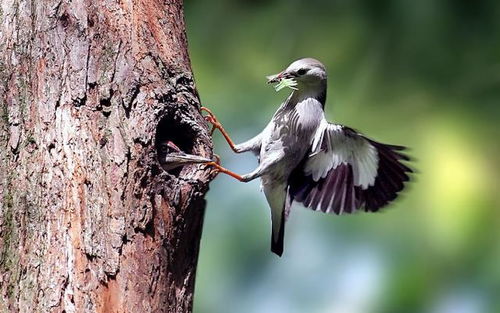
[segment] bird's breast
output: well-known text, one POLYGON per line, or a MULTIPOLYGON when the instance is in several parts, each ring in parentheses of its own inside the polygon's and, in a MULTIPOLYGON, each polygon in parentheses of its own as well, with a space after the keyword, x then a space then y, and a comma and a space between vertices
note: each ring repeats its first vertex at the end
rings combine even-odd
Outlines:
POLYGON ((267 162, 273 165, 272 175, 279 177, 286 177, 302 160, 309 149, 316 131, 324 117, 323 111, 319 102, 315 100, 313 101, 302 101, 290 110, 286 110, 278 111, 263 135, 263 139, 260 154, 260 162, 267 162))

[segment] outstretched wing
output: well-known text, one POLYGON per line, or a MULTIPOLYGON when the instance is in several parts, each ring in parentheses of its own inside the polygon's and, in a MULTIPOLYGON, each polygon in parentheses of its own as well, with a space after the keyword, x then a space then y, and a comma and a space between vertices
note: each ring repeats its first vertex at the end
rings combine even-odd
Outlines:
POLYGON ((295 201, 300 202, 306 207, 328 213, 332 212, 337 214, 353 212, 360 209, 373 212, 384 206, 397 197, 397 193, 404 188, 404 182, 409 180, 408 174, 413 171, 401 162, 410 160, 402 151, 405 147, 384 144, 376 142, 367 138, 350 128, 340 125, 331 124, 324 121, 319 128, 313 141, 310 152, 299 166, 294 170, 289 179, 289 196, 295 201))

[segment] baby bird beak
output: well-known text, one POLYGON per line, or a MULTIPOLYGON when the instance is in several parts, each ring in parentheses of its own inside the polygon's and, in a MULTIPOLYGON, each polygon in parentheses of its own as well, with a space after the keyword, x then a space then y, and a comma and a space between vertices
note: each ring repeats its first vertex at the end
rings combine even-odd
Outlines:
POLYGON ((182 166, 191 164, 195 164, 212 162, 212 160, 207 158, 181 152, 175 152, 167 155, 162 161, 162 167, 166 170, 170 170, 182 166))
POLYGON ((160 158, 160 162, 164 170, 168 171, 184 165, 204 163, 212 162, 213 160, 203 157, 191 154, 189 154, 184 152, 172 142, 168 141, 163 147, 165 151, 163 151, 160 158))

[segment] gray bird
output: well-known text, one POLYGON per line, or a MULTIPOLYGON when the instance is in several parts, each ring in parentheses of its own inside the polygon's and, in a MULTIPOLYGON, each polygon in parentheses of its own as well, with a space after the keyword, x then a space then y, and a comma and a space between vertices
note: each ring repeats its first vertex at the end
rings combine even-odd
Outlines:
POLYGON ((327 87, 327 75, 324 65, 317 60, 305 57, 294 62, 279 74, 268 77, 268 83, 281 83, 286 79, 294 89, 281 105, 263 131, 248 141, 235 145, 212 113, 206 108, 201 109, 209 113, 207 120, 213 124, 214 128, 221 131, 233 150, 238 153, 250 151, 259 157, 259 166, 251 173, 240 176, 212 162, 217 169, 244 182, 260 177, 264 194, 271 209, 272 228, 271 251, 281 256, 283 252, 284 231, 286 219, 293 201, 301 203, 306 207, 318 211, 337 214, 352 213, 362 210, 370 212, 375 212, 396 198, 398 192, 402 190, 412 170, 401 162, 410 160, 402 151, 405 147, 383 144, 372 140, 346 126, 330 123, 325 118, 324 111, 327 87))

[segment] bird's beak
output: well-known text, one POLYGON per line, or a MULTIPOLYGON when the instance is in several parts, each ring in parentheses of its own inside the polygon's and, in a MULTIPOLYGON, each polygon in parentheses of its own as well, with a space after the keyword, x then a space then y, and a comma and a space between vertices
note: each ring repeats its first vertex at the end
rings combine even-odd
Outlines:
POLYGON ((212 162, 213 160, 203 157, 195 155, 183 153, 184 152, 173 152, 175 153, 170 153, 166 155, 166 156, 161 164, 166 170, 174 169, 175 168, 186 165, 212 162))
POLYGON ((276 83, 280 82, 286 75, 284 71, 281 72, 277 74, 273 75, 272 75, 265 77, 268 79, 267 83, 269 84, 276 83))

